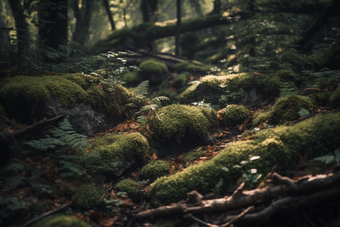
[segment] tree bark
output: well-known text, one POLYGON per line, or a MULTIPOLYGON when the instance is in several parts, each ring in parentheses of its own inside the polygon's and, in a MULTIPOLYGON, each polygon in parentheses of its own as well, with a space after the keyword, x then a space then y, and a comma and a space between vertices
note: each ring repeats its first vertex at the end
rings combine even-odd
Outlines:
POLYGON ((175 46, 175 55, 178 56, 180 55, 180 40, 181 24, 181 0, 176 0, 177 14, 177 24, 176 29, 175 46))
POLYGON ((39 30, 39 34, 41 38, 46 40, 45 43, 48 47, 58 50, 60 44, 66 44, 67 40, 68 26, 67 21, 68 23, 67 17, 68 19, 67 10, 67 0, 51 0, 47 3, 40 1, 44 5, 43 9, 39 10, 39 14, 40 22, 42 25, 39 30))
POLYGON ((148 23, 146 22, 150 22, 150 20, 151 16, 155 14, 157 10, 158 4, 158 0, 142 0, 141 3, 140 7, 142 12, 143 18, 143 22, 148 23))
POLYGON ((78 4, 78 0, 74 0, 72 6, 76 19, 76 26, 75 31, 73 35, 73 40, 81 45, 83 45, 87 42, 89 35, 89 28, 92 14, 93 6, 93 0, 83 0, 82 2, 82 6, 80 9, 78 4))
POLYGON ((103 0, 103 3, 105 8, 110 22, 111 28, 112 31, 116 29, 115 27, 115 23, 114 22, 112 13, 109 6, 108 0, 103 0))
POLYGON ((195 9, 196 15, 199 17, 203 16, 203 14, 200 3, 196 0, 190 0, 191 7, 195 9))
POLYGON ((326 6, 326 7, 315 20, 307 30, 303 33, 303 36, 302 39, 296 44, 300 47, 298 48, 301 48, 311 39, 315 32, 319 30, 322 26, 324 24, 328 21, 330 16, 337 15, 335 14, 340 5, 340 1, 338 0, 333 0, 330 4, 326 6))

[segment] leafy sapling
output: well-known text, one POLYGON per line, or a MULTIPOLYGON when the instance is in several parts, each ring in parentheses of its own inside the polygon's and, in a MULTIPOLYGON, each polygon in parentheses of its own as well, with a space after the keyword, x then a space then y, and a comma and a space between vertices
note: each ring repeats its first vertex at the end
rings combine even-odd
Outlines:
POLYGON ((255 188, 262 176, 262 174, 257 173, 257 169, 246 169, 246 165, 251 162, 256 160, 260 158, 260 156, 253 156, 248 160, 244 160, 240 162, 240 165, 234 165, 233 168, 243 169, 242 178, 243 182, 245 182, 248 187, 251 188, 255 188))

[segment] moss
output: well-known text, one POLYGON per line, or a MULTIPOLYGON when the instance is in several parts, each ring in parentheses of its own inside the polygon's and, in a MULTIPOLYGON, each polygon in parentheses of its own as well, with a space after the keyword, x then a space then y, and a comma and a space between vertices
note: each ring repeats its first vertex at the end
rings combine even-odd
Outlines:
POLYGON ((333 93, 329 98, 329 103, 334 107, 340 107, 340 85, 333 93))
POLYGON ((63 215, 53 215, 42 219, 35 224, 32 225, 32 227, 90 227, 90 225, 89 225, 83 221, 78 219, 71 216, 63 215))
POLYGON ((138 71, 133 71, 128 73, 123 76, 122 80, 127 83, 128 86, 136 86, 142 81, 138 76, 138 71))
POLYGON ((179 62, 181 63, 176 63, 174 66, 174 70, 181 72, 204 72, 208 70, 208 67, 201 63, 202 64, 194 64, 187 62, 179 62))
POLYGON ((155 98, 157 96, 165 96, 169 98, 170 99, 170 103, 174 104, 177 103, 178 103, 179 97, 179 95, 178 94, 167 89, 163 89, 159 91, 158 91, 156 95, 155 94, 155 98))
POLYGON ((119 191, 126 192, 129 198, 130 198, 135 202, 139 202, 140 198, 140 190, 139 185, 136 181, 129 179, 125 179, 121 181, 119 181, 116 185, 116 187, 119 191))
POLYGON ((156 59, 150 59, 141 63, 139 66, 140 72, 139 70, 139 75, 142 80, 150 80, 150 82, 156 81, 161 81, 166 78, 166 73, 167 75, 168 70, 167 66, 163 63, 159 61, 156 59))
POLYGON ((290 70, 280 70, 276 72, 276 74, 280 79, 280 80, 285 82, 288 81, 295 81, 297 79, 298 75, 292 71, 290 70))
POLYGON ((162 108, 158 111, 156 117, 154 118, 151 116, 149 120, 150 127, 154 134, 159 140, 164 141, 171 142, 169 141, 180 143, 184 137, 204 139, 208 132, 210 128, 216 127, 217 118, 215 110, 210 109, 191 106, 173 104, 162 108))
POLYGON ((186 86, 188 81, 187 75, 185 73, 181 73, 183 74, 180 74, 175 78, 174 83, 174 87, 179 88, 186 86))
POLYGON ((184 163, 194 158, 196 158, 204 156, 204 152, 203 151, 199 151, 193 150, 194 151, 189 151, 182 159, 182 160, 184 163))
POLYGON ((223 123, 224 123, 228 126, 235 126, 241 124, 248 118, 250 111, 250 110, 243 106, 239 105, 229 105, 225 108, 224 108, 220 115, 223 119, 223 123))
POLYGON ((267 129, 257 133, 257 137, 252 140, 238 142, 226 148, 216 157, 199 165, 193 165, 174 175, 160 178, 150 185, 149 191, 149 195, 152 201, 155 206, 163 205, 178 201, 186 198, 186 194, 193 190, 198 190, 199 193, 204 194, 211 191, 222 177, 223 181, 223 188, 226 189, 235 185, 237 180, 242 174, 241 170, 232 167, 244 160, 248 160, 252 156, 260 156, 260 159, 254 161, 248 164, 247 169, 256 168, 259 173, 266 174, 270 171, 275 164, 279 173, 286 172, 295 168, 299 161, 301 156, 306 155, 311 159, 318 156, 327 154, 340 146, 340 142, 338 134, 338 130, 340 126, 340 113, 310 118, 293 126, 283 126, 267 129), (227 167, 229 172, 222 171, 222 167, 227 167))
POLYGON ((171 164, 169 162, 161 160, 156 160, 154 161, 153 161, 144 166, 141 170, 140 176, 142 180, 146 180, 149 179, 151 183, 152 182, 156 180, 158 178, 169 174, 171 164))
POLYGON ((158 220, 154 223, 154 227, 172 227, 176 226, 171 222, 171 219, 160 219, 158 220))
POLYGON ((97 137, 93 139, 93 148, 90 152, 99 152, 101 158, 99 164, 105 173, 106 172, 117 171, 124 167, 124 163, 132 158, 137 157, 141 159, 144 155, 149 153, 150 148, 147 140, 144 136, 139 133, 132 133, 128 134, 119 135, 115 134, 109 134, 101 137, 97 137))
POLYGON ((64 75, 52 76, 31 77, 25 76, 18 76, 6 79, 0 90, 0 97, 6 109, 10 115, 17 115, 23 112, 33 114, 38 106, 47 102, 50 97, 56 97, 63 107, 72 107, 78 102, 86 102, 88 97, 87 91, 83 90, 89 88, 91 84, 90 80, 94 78, 80 74, 62 74, 64 75))
POLYGON ((76 191, 74 201, 74 205, 80 208, 87 210, 92 208, 100 204, 100 199, 105 192, 101 190, 97 190, 94 186, 90 185, 81 185, 76 191))
POLYGON ((298 113, 302 108, 309 109, 312 105, 311 99, 308 97, 297 95, 289 95, 282 98, 276 100, 275 104, 266 111, 260 111, 259 113, 255 113, 253 119, 253 125, 257 125, 267 120, 269 124, 275 124, 284 123, 288 121, 292 121, 297 119, 300 117, 298 113))

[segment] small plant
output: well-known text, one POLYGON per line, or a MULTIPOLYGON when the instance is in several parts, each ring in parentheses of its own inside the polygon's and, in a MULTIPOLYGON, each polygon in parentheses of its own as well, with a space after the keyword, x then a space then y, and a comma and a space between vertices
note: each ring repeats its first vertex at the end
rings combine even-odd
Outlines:
POLYGON ((253 156, 248 160, 244 160, 240 162, 240 165, 234 165, 233 168, 243 169, 242 177, 242 181, 245 182, 248 188, 255 188, 257 184, 262 176, 262 174, 257 173, 257 169, 246 169, 246 165, 250 162, 251 162, 260 158, 260 156, 253 156))
POLYGON ((111 199, 103 198, 103 202, 104 202, 106 208, 108 209, 112 209, 113 207, 117 207, 124 204, 123 202, 117 199, 111 199))
POLYGON ((320 161, 321 162, 325 164, 329 164, 336 163, 336 164, 340 163, 340 147, 338 148, 332 153, 330 153, 326 155, 314 158, 314 160, 320 161))
POLYGON ((307 110, 303 108, 301 109, 300 110, 298 113, 301 117, 307 116, 310 112, 307 110))

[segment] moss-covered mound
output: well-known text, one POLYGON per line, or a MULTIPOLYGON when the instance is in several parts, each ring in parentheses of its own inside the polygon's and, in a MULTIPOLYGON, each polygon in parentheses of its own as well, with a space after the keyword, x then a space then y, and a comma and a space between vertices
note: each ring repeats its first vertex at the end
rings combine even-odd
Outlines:
POLYGON ((209 193, 222 178, 223 180, 223 188, 228 188, 236 184, 236 180, 242 175, 241 169, 232 167, 244 160, 248 160, 252 156, 260 156, 260 159, 247 164, 248 169, 255 168, 261 173, 265 175, 270 172, 273 166, 277 166, 277 172, 286 171, 293 169, 303 155, 307 155, 311 159, 315 157, 327 154, 333 151, 339 147, 340 143, 338 131, 340 127, 340 113, 315 117, 301 122, 293 126, 283 126, 267 129, 257 133, 257 137, 252 140, 238 142, 226 148, 216 157, 199 165, 190 166, 183 171, 174 175, 157 179, 149 188, 149 195, 154 205, 158 206, 167 204, 178 201, 185 198, 187 193, 193 190, 197 190, 201 193, 209 193), (226 172, 222 167, 227 167, 230 172, 226 172))
POLYGON ((78 219, 71 216, 63 215, 53 215, 45 218, 44 218, 36 223, 37 224, 32 225, 32 227, 90 227, 90 225, 89 225, 83 221, 78 219))
POLYGON ((144 155, 149 153, 150 148, 147 140, 144 136, 139 133, 132 133, 128 134, 119 135, 115 134, 109 134, 101 137, 97 137, 92 140, 93 147, 91 152, 98 152, 100 155, 100 160, 97 165, 100 165, 103 172, 112 173, 116 175, 120 175, 129 165, 128 163, 136 159, 141 160, 144 155))
POLYGON ((142 168, 140 173, 140 177, 142 180, 146 180, 149 179, 151 183, 152 182, 155 181, 157 178, 168 175, 169 173, 171 164, 169 162, 161 160, 154 160, 156 161, 152 161, 146 165, 142 168))
POLYGON ((187 104, 205 99, 205 101, 209 103, 216 104, 221 96, 222 95, 229 95, 230 92, 237 92, 241 90, 246 91, 253 89, 260 91, 264 94, 279 95, 280 80, 278 76, 264 74, 256 75, 252 73, 240 73, 238 74, 230 74, 222 76, 215 76, 209 75, 201 78, 198 82, 193 84, 186 89, 181 95, 181 102, 187 104))
POLYGON ((297 80, 298 75, 292 71, 290 70, 280 70, 276 72, 276 74, 280 79, 280 80, 284 82, 289 81, 293 81, 297 80))
POLYGON ((134 202, 138 202, 140 199, 140 189, 138 184, 136 181, 129 179, 126 179, 122 180, 116 184, 116 188, 120 191, 122 192, 126 192, 129 198, 131 198, 134 202))
POLYGON ((74 201, 74 205, 78 207, 86 210, 94 207, 100 204, 100 199, 105 192, 101 190, 97 190, 94 186, 90 185, 81 185, 76 191, 74 201))
POLYGON ((288 121, 292 121, 297 119, 301 116, 297 113, 302 109, 307 109, 312 107, 312 103, 309 97, 302 96, 298 95, 289 95, 279 99, 275 103, 275 105, 266 110, 261 110, 254 113, 253 120, 253 125, 257 126, 257 125, 268 120, 268 124, 275 124, 284 123, 288 121))
POLYGON ((216 111, 210 109, 198 107, 182 105, 173 104, 162 108, 158 111, 154 119, 153 115, 149 117, 149 122, 151 130, 154 132, 155 138, 165 142, 176 142, 179 144, 183 138, 199 139, 204 140, 210 129, 214 128, 216 127, 217 119, 216 111))
POLYGON ((149 83, 156 82, 160 82, 167 77, 168 68, 167 67, 164 63, 156 59, 150 59, 141 63, 139 66, 140 72, 139 70, 139 75, 142 81, 143 80, 148 80, 151 82, 149 83))
POLYGON ((329 102, 332 106, 336 107, 340 107, 340 85, 333 93, 329 98, 329 102))
POLYGON ((187 62, 179 62, 181 63, 176 63, 174 66, 174 70, 181 72, 203 72, 207 71, 208 67, 203 64, 194 64, 187 62))
POLYGON ((233 126, 231 127, 238 125, 242 123, 248 118, 250 111, 250 110, 243 106, 239 105, 229 105, 221 111, 220 116, 222 117, 222 121, 225 125, 229 126, 233 126))
POLYGON ((186 86, 188 82, 188 78, 186 73, 181 73, 183 74, 179 74, 174 80, 174 82, 173 86, 177 88, 180 88, 186 86))

